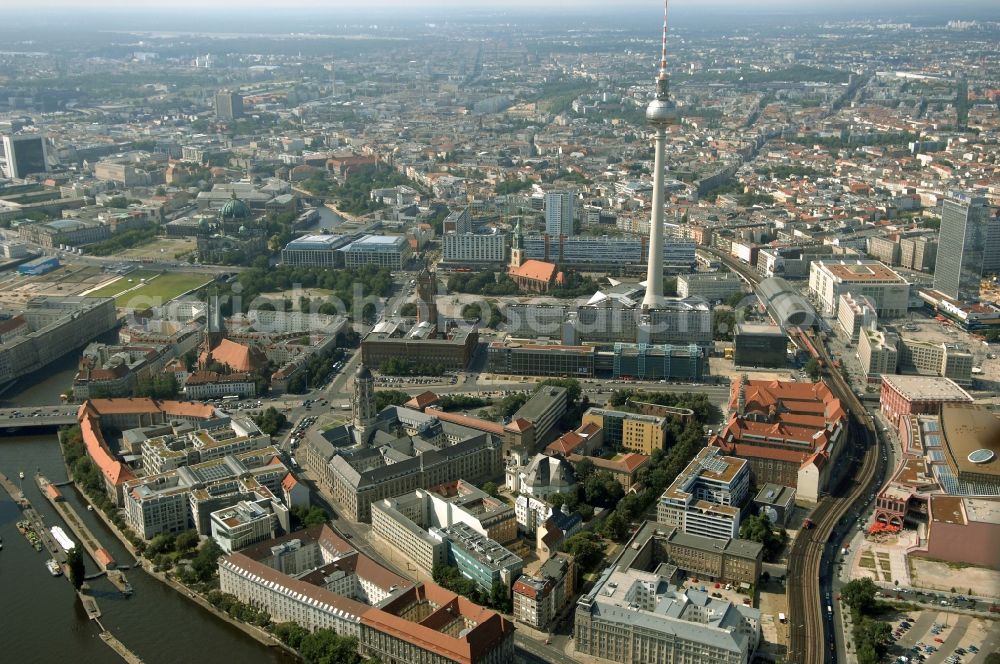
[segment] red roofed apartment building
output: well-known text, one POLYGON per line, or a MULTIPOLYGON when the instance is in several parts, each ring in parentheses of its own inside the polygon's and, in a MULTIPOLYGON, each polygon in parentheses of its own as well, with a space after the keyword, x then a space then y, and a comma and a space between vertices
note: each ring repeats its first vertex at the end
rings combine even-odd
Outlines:
POLYGON ((376 657, 387 664, 415 663, 504 664, 514 661, 514 625, 500 615, 432 583, 414 583, 373 562, 340 537, 326 524, 260 543, 219 559, 220 589, 267 611, 276 622, 295 621, 310 631, 324 627, 357 639, 359 652, 366 657, 376 657))
POLYGON ((83 402, 78 411, 78 419, 84 444, 88 455, 101 472, 109 498, 118 506, 122 504, 122 487, 125 482, 135 479, 134 472, 112 452, 105 439, 101 428, 123 430, 153 425, 176 419, 189 420, 203 420, 214 417, 214 408, 202 404, 177 401, 161 401, 145 398, 118 398, 114 399, 94 399, 83 402))
POLYGON ((798 500, 813 504, 828 487, 831 468, 835 465, 844 446, 848 423, 846 410, 824 382, 808 383, 748 380, 745 376, 732 382, 729 409, 730 417, 724 428, 710 440, 710 445, 721 448, 725 454, 749 460, 754 486, 772 483, 795 488, 798 500))

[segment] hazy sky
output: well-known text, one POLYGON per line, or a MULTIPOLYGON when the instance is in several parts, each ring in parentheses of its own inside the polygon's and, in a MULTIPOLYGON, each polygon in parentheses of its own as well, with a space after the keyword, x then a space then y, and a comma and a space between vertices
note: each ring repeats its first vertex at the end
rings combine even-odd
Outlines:
MULTIPOLYGON (((640 8, 647 8, 655 14, 662 3, 658 0, 279 0, 171 0, 167 3, 140 4, 133 0, 3 0, 8 9, 68 8, 77 10, 115 8, 130 11, 148 10, 166 13, 172 9, 190 8, 207 10, 218 9, 280 11, 292 8, 333 11, 348 9, 356 11, 391 9, 406 9, 417 12, 437 8, 472 10, 500 7, 557 9, 567 11, 598 8, 608 10, 620 7, 633 11, 640 8)), ((672 0, 671 7, 681 10, 721 7, 731 7, 746 11, 757 9, 771 9, 794 10, 813 13, 826 7, 842 10, 853 6, 866 9, 893 10, 904 9, 911 12, 918 12, 929 9, 941 10, 947 7, 955 10, 972 8, 983 9, 998 6, 996 0, 921 0, 880 0, 874 3, 869 0, 672 0)))

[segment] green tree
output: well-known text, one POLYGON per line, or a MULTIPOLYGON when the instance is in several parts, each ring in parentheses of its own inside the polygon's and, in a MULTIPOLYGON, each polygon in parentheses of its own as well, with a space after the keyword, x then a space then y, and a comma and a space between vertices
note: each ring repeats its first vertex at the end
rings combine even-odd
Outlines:
POLYGON ((589 531, 584 531, 574 535, 567 539, 564 545, 565 551, 574 556, 580 567, 581 571, 591 569, 603 558, 604 547, 603 543, 597 535, 589 531))
POLYGON ((182 532, 177 535, 175 539, 174 546, 178 552, 185 552, 194 548, 199 544, 200 538, 196 530, 191 529, 182 532))
POLYGON ((767 514, 746 517, 741 525, 740 534, 741 538, 760 543, 764 546, 765 559, 773 561, 780 553, 785 543, 787 536, 784 531, 776 532, 767 514))
POLYGON ((853 580, 843 586, 841 590, 841 596, 845 604, 855 612, 860 615, 864 615, 871 612, 875 605, 875 599, 877 588, 872 579, 866 577, 859 579, 853 580))
POLYGON ((804 370, 809 377, 815 383, 820 377, 822 369, 820 364, 816 358, 811 358, 805 363, 804 370))
POLYGON ((210 581, 217 572, 217 561, 224 553, 214 539, 209 538, 200 546, 197 553, 191 562, 191 568, 199 581, 206 582, 210 581))
POLYGON ((482 490, 489 495, 495 497, 498 495, 498 489, 497 484, 491 481, 488 481, 482 485, 482 490))
POLYGON ((357 638, 340 636, 333 629, 319 629, 301 638, 299 650, 306 664, 360 664, 361 658, 357 651, 358 647, 357 638))
POLYGON ((629 531, 629 524, 626 518, 616 509, 608 517, 603 525, 603 531, 606 537, 615 541, 621 541, 626 537, 629 531))
POLYGON ((82 586, 85 576, 85 567, 83 557, 79 547, 74 547, 67 552, 67 558, 66 563, 69 570, 69 577, 74 589, 79 590, 82 586))
POLYGON ((380 411, 386 407, 392 405, 402 405, 411 398, 409 394, 400 390, 380 390, 375 392, 376 404, 376 409, 380 411))
POLYGON ((329 516, 325 510, 319 506, 314 505, 309 507, 301 506, 293 506, 290 510, 292 530, 297 530, 301 528, 308 528, 319 525, 326 524, 329 520, 329 516))

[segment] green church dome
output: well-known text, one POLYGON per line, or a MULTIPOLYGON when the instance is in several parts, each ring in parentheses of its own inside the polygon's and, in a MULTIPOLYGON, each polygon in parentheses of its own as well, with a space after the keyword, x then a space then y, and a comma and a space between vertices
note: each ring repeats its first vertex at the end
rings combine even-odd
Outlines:
POLYGON ((249 219, 252 215, 250 208, 244 201, 236 197, 234 193, 232 198, 225 203, 220 212, 220 218, 223 220, 234 220, 249 219))

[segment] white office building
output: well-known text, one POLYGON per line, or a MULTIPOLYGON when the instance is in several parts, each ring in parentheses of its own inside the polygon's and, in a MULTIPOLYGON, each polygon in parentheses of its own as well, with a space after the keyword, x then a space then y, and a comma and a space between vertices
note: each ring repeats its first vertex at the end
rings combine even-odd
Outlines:
POLYGON ((741 506, 749 496, 750 484, 750 468, 747 460, 721 455, 719 448, 706 447, 693 459, 664 492, 659 501, 657 517, 658 522, 685 533, 726 540, 738 537, 741 517, 741 506))
POLYGON ((485 234, 461 233, 446 233, 443 238, 443 261, 451 263, 496 264, 506 264, 506 254, 507 236, 501 233, 485 234))

